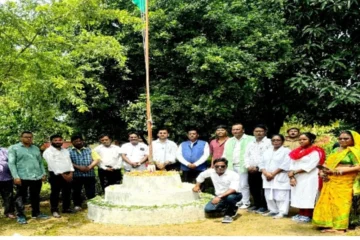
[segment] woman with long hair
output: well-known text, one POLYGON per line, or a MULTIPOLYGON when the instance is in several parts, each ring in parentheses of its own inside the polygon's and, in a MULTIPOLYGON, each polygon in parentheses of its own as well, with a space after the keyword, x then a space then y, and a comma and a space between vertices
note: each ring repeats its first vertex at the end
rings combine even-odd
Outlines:
POLYGON ((324 232, 344 233, 348 229, 349 225, 350 212, 354 195, 360 194, 359 178, 360 164, 360 136, 357 132, 351 131, 345 131, 340 134, 338 139, 340 147, 334 149, 327 159, 323 168, 320 168, 320 175, 324 180, 324 185, 319 199, 316 205, 312 223, 316 226, 326 228, 321 231, 324 232))
POLYGON ((322 165, 325 160, 325 153, 323 149, 314 145, 316 136, 309 132, 301 134, 299 138, 300 147, 293 150, 289 155, 291 159, 290 168, 288 175, 290 179, 291 191, 291 206, 295 208, 299 208, 299 214, 291 218, 293 221, 306 223, 311 221, 314 207, 320 184, 319 181, 317 165, 322 165))

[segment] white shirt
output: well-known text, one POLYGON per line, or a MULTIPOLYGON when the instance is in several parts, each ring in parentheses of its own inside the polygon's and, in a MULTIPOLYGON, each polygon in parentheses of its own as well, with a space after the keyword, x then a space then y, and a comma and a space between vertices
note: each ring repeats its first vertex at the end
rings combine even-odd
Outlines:
MULTIPOLYGON (((231 137, 235 139, 235 145, 233 151, 233 157, 232 162, 233 160, 233 165, 239 165, 241 161, 240 162, 241 153, 241 142, 248 137, 249 137, 249 135, 243 134, 241 138, 239 139, 235 138, 237 137, 231 137)), ((226 158, 226 153, 224 149, 223 155, 222 157, 226 158)), ((227 144, 231 141, 227 141, 224 148, 226 149, 226 144, 227 144)))
MULTIPOLYGON (((140 162, 141 160, 144 156, 149 154, 149 150, 147 145, 143 143, 139 143, 136 145, 134 145, 129 142, 130 143, 126 143, 121 147, 122 149, 122 153, 126 155, 128 159, 132 162, 140 162)), ((124 166, 126 170, 132 169, 132 168, 129 164, 124 161, 124 166)), ((143 167, 139 167, 138 170, 142 170, 145 168, 143 167)))
POLYGON ((54 172, 55 175, 61 174, 67 172, 73 172, 74 168, 71 160, 69 151, 67 149, 63 148, 59 150, 54 147, 52 145, 44 151, 43 156, 47 163, 49 171, 54 172))
POLYGON ((272 189, 277 189, 290 190, 290 181, 287 172, 289 169, 291 160, 289 156, 290 149, 282 146, 275 151, 273 147, 265 151, 263 155, 262 160, 259 166, 260 170, 264 169, 268 172, 273 172, 278 169, 285 170, 277 174, 271 181, 267 181, 265 176, 262 174, 263 182, 263 188, 272 189))
POLYGON ((244 161, 244 165, 246 168, 259 166, 260 162, 261 162, 263 153, 268 149, 272 148, 271 140, 269 138, 265 137, 259 142, 257 142, 256 139, 248 144, 245 151, 244 161))
MULTIPOLYGON (((196 164, 194 165, 198 166, 202 164, 206 161, 210 154, 210 150, 209 145, 207 142, 205 142, 203 155, 197 161, 192 164, 196 164)), ((181 143, 177 151, 176 157, 180 163, 186 166, 189 164, 190 164, 182 155, 182 148, 181 143)), ((191 144, 191 149, 193 146, 193 145, 195 142, 191 144)))
POLYGON ((296 174, 295 176, 297 183, 295 187, 291 187, 291 206, 297 208, 311 209, 314 208, 315 202, 316 197, 318 192, 318 170, 316 167, 319 163, 320 157, 317 151, 314 151, 298 160, 291 160, 290 166, 290 170, 297 170, 301 169, 307 172, 296 174))
POLYGON ((231 189, 236 190, 234 191, 239 192, 240 180, 239 174, 231 170, 227 170, 220 176, 216 173, 215 169, 210 168, 200 173, 196 180, 197 183, 202 183, 204 182, 206 178, 210 177, 213 183, 215 189, 215 193, 217 196, 222 194, 231 189))
POLYGON ((152 145, 153 149, 153 158, 155 162, 163 163, 167 161, 168 161, 171 163, 175 163, 176 161, 176 157, 177 147, 176 143, 172 141, 167 139, 165 142, 161 142, 158 138, 156 141, 154 141, 152 145))
POLYGON ((121 156, 122 150, 119 146, 113 145, 109 145, 111 146, 107 147, 102 144, 94 148, 94 151, 98 153, 100 157, 101 161, 99 162, 98 166, 103 169, 107 169, 106 165, 107 166, 110 166, 114 169, 121 169, 122 164, 122 160, 121 156))

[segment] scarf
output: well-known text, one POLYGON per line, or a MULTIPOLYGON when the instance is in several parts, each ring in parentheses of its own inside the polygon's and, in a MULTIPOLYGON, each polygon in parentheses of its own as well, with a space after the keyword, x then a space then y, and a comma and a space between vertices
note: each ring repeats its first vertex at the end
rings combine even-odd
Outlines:
MULTIPOLYGON (((292 159, 296 161, 309 154, 314 151, 317 151, 319 155, 320 159, 318 164, 321 165, 323 165, 325 161, 326 155, 324 150, 320 147, 313 145, 312 146, 304 149, 305 148, 300 147, 293 150, 289 155, 292 159)), ((323 181, 321 177, 319 177, 318 180, 319 191, 321 190, 323 185, 323 181)))

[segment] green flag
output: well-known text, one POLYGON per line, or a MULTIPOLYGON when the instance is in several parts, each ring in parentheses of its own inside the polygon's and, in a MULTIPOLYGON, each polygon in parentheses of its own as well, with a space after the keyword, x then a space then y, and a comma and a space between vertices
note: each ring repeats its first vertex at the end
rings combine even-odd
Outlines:
POLYGON ((145 0, 132 0, 133 3, 138 6, 138 7, 143 14, 145 11, 145 0))

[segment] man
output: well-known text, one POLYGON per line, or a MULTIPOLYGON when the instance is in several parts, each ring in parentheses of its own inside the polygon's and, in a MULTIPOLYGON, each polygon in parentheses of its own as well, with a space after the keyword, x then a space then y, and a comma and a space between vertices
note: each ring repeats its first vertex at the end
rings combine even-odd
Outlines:
POLYGON ((121 148, 118 146, 112 144, 112 140, 108 134, 102 134, 99 138, 101 145, 98 146, 93 150, 98 153, 101 159, 98 166, 98 174, 100 182, 103 192, 106 187, 110 185, 119 184, 122 179, 121 168, 122 167, 121 148))
POLYGON ((122 147, 122 158, 124 161, 124 167, 127 172, 135 170, 142 171, 146 170, 146 166, 145 163, 148 159, 148 147, 145 143, 139 142, 140 138, 139 134, 136 132, 131 132, 128 134, 129 138, 129 143, 125 143, 122 147))
POLYGON ((42 181, 46 181, 46 175, 39 148, 33 145, 33 134, 29 131, 25 131, 21 133, 20 143, 13 145, 9 148, 9 162, 8 164, 16 186, 15 204, 17 212, 17 222, 20 224, 28 224, 24 212, 24 202, 27 196, 28 188, 30 192, 30 199, 32 211, 32 218, 43 219, 48 219, 47 215, 40 213, 40 193, 42 185, 42 181))
POLYGON ((216 137, 216 138, 211 141, 209 145, 210 147, 210 154, 212 157, 212 162, 211 167, 213 167, 213 162, 214 160, 222 157, 224 151, 224 147, 226 142, 229 138, 227 135, 226 125, 220 125, 216 127, 216 133, 215 131, 216 137))
POLYGON ((246 148, 248 144, 254 140, 253 136, 246 135, 242 123, 237 123, 232 126, 232 133, 233 137, 228 140, 225 144, 223 156, 229 161, 228 168, 238 173, 240 178, 240 191, 242 195, 242 200, 238 204, 240 207, 240 209, 247 209, 250 205, 250 193, 248 181, 248 174, 247 170, 244 165, 244 157, 246 148))
POLYGON ((95 187, 96 183, 94 167, 98 164, 100 160, 100 156, 94 151, 89 148, 84 146, 84 141, 81 135, 75 135, 71 137, 71 141, 74 146, 69 149, 71 160, 75 169, 73 176, 73 184, 72 182, 73 189, 73 193, 74 211, 80 211, 82 210, 81 206, 83 201, 81 194, 83 186, 85 189, 85 194, 87 199, 91 199, 95 197, 95 187))
POLYGON ((267 205, 264 193, 262 177, 262 174, 259 170, 259 166, 261 162, 263 153, 268 149, 272 147, 270 139, 266 137, 267 131, 267 127, 262 124, 258 124, 254 129, 253 133, 255 137, 253 141, 249 143, 246 149, 244 159, 245 166, 248 171, 248 180, 250 191, 254 201, 254 206, 248 209, 248 211, 255 212, 260 214, 264 214, 267 210, 267 205))
POLYGON ((13 188, 13 181, 8 165, 8 151, 4 148, 0 148, 0 194, 3 200, 4 210, 4 215, 9 218, 11 219, 15 219, 14 210, 13 188))
POLYGON ((62 213, 73 213, 73 209, 70 209, 71 201, 71 184, 73 177, 74 167, 73 167, 69 152, 68 150, 62 147, 63 143, 63 139, 61 135, 55 134, 50 137, 51 146, 44 151, 43 156, 46 161, 48 165, 49 177, 49 182, 51 187, 50 202, 51 210, 53 217, 57 218, 61 217, 58 206, 59 202, 59 196, 61 191, 62 201, 62 213))
POLYGON ((206 178, 210 177, 212 181, 215 188, 215 196, 205 207, 205 213, 220 213, 224 212, 224 217, 222 221, 224 223, 231 223, 233 219, 237 214, 238 206, 237 208, 236 203, 240 201, 242 196, 239 192, 239 175, 233 171, 227 169, 228 161, 224 158, 214 159, 214 168, 208 169, 200 174, 196 179, 196 184, 193 189, 194 192, 199 192, 201 183, 203 183, 206 178))
POLYGON ((287 130, 288 137, 287 135, 285 138, 284 147, 288 147, 289 149, 294 150, 296 148, 300 147, 299 139, 300 133, 300 129, 294 127, 287 130))
POLYGON ((175 170, 176 168, 175 163, 176 165, 176 157, 177 147, 176 143, 168 139, 169 135, 168 129, 164 128, 162 128, 158 130, 158 139, 156 140, 152 143, 153 151, 153 159, 155 163, 157 170, 175 170))
POLYGON ((182 174, 183 182, 193 183, 201 172, 205 171, 207 167, 206 161, 209 156, 209 144, 202 140, 198 140, 199 135, 196 129, 190 129, 187 135, 189 140, 181 143, 177 151, 177 158, 181 165, 182 174))

